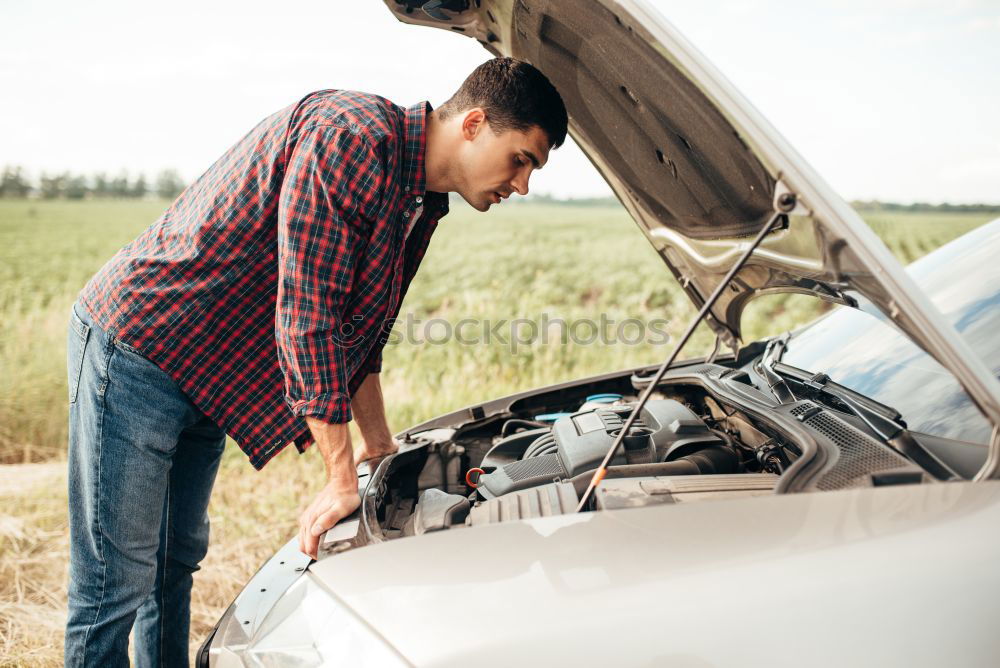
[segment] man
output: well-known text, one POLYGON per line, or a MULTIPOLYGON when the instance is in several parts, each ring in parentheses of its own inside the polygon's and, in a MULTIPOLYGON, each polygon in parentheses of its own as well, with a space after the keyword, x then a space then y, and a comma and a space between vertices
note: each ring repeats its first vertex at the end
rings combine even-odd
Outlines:
POLYGON ((405 109, 379 96, 354 91, 322 90, 266 118, 193 183, 154 224, 112 258, 85 286, 71 312, 68 359, 70 394, 69 490, 71 557, 65 656, 67 665, 127 665, 128 635, 134 623, 137 665, 186 665, 192 575, 208 549, 207 505, 227 433, 259 470, 289 442, 302 451, 315 441, 324 461, 327 484, 300 517, 300 549, 315 558, 319 535, 359 507, 356 463, 396 451, 385 414, 379 379, 384 338, 453 191, 481 212, 513 193, 527 194, 529 177, 565 139, 567 117, 560 95, 532 65, 500 57, 477 67, 451 99, 434 111, 426 101, 405 109), (356 417, 363 441, 353 453, 347 423, 356 417))

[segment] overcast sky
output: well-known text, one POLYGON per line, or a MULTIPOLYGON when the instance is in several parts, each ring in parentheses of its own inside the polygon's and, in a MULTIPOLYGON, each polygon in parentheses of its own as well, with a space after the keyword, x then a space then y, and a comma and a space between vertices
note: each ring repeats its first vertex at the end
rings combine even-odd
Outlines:
MULTIPOLYGON (((22 164, 34 174, 41 170, 154 172, 172 166, 192 180, 261 118, 318 88, 351 88, 379 93, 405 106, 424 99, 440 105, 487 53, 477 42, 454 33, 399 24, 380 0, 188 1, 151 4, 120 0, 83 2, 24 0, 0 0, 0 115, 0 164, 22 164)), ((697 45, 844 197, 904 201, 1000 202, 1000 0, 930 0, 748 1, 660 0, 651 3, 697 45)), ((569 141, 532 180, 532 191, 577 197, 607 195, 610 191, 585 157, 569 141)))

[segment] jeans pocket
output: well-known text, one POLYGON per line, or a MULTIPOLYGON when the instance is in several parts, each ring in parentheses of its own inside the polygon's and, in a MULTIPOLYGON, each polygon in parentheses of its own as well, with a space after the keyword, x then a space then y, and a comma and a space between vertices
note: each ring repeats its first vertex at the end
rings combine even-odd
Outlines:
POLYGON ((67 363, 69 398, 69 404, 76 403, 84 363, 86 347, 89 340, 90 326, 83 322, 74 309, 71 311, 67 342, 67 363))
POLYGON ((124 342, 116 336, 113 336, 112 339, 115 346, 120 349, 138 356, 145 358, 145 354, 140 351, 134 347, 124 342))

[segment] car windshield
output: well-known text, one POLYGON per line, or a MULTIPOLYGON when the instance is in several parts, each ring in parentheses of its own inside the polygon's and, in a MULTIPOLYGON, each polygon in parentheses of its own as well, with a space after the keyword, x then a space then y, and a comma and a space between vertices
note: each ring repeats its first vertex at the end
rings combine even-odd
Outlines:
MULTIPOLYGON (((851 308, 840 308, 792 336, 781 362, 804 370, 826 373, 837 382, 898 410, 903 416, 910 430, 975 443, 988 443, 990 426, 950 373, 893 327, 869 314, 851 308)), ((1000 218, 972 231, 908 266, 906 270, 996 376, 1000 376, 1000 225, 1000 218)))

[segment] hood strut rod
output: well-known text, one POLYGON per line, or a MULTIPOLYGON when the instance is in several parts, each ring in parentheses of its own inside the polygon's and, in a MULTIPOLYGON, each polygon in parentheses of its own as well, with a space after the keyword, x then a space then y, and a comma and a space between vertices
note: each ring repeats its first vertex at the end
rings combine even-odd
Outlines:
POLYGON ((778 211, 770 218, 747 248, 730 269, 705 302, 669 356, 660 367, 641 395, 639 400, 593 475, 576 509, 576 513, 582 511, 596 487, 606 475, 607 468, 623 440, 640 414, 647 401, 694 332, 734 277, 740 270, 755 250, 769 233, 778 226, 786 212, 778 211))

